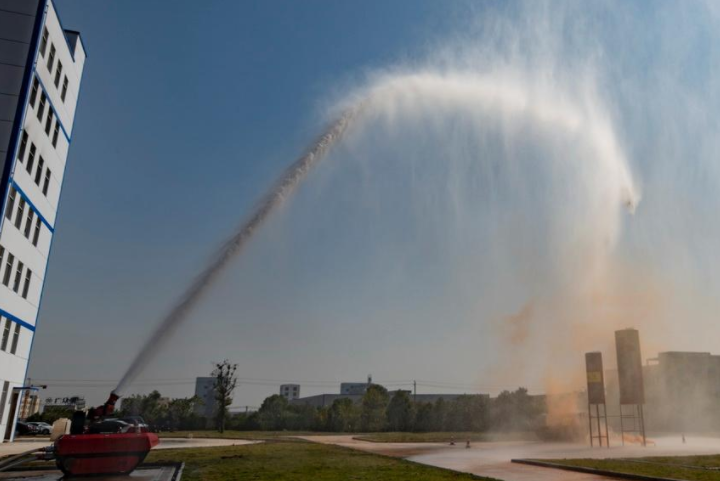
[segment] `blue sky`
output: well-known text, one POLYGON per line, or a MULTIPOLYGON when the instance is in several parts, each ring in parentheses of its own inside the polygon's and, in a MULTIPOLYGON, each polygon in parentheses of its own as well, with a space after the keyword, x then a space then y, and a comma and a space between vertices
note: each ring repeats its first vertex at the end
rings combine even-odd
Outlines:
MULTIPOLYGON (((65 27, 80 30, 89 52, 30 375, 51 384, 51 395, 85 394, 98 401, 112 386, 90 380, 118 379, 147 334, 222 240, 230 234, 280 172, 318 135, 336 101, 384 78, 409 72, 472 72, 497 80, 496 72, 509 70, 529 92, 550 92, 554 102, 598 103, 606 113, 643 199, 633 219, 618 213, 622 229, 614 255, 642 286, 632 291, 642 303, 616 298, 617 282, 601 286, 613 306, 634 316, 656 317, 665 306, 664 327, 677 315, 698 320, 670 346, 661 335, 648 342, 658 348, 714 348, 693 333, 709 326, 718 279, 713 246, 720 236, 713 216, 719 203, 714 162, 718 81, 717 16, 711 5, 668 2, 650 14, 641 3, 609 3, 585 9, 566 2, 544 7, 529 3, 412 1, 200 2, 56 0, 65 27), (655 305, 665 288, 678 295, 671 306, 655 305)), ((255 405, 277 389, 274 380, 300 381, 306 394, 337 391, 340 380, 361 380, 371 372, 377 381, 425 380, 425 391, 493 391, 522 384, 537 392, 544 389, 543 375, 524 364, 496 363, 511 346, 499 347, 497 321, 539 302, 538 320, 568 316, 547 307, 559 298, 548 291, 545 278, 566 275, 551 266, 568 238, 583 235, 567 224, 589 221, 560 199, 588 194, 585 188, 565 190, 567 179, 582 179, 591 188, 601 188, 603 171, 558 170, 563 152, 573 154, 562 149, 564 134, 520 120, 496 124, 483 112, 466 112, 440 95, 436 100, 398 102, 396 116, 380 108, 378 126, 367 126, 328 157, 284 210, 276 215, 140 381, 138 393, 154 386, 172 396, 191 395, 193 377, 209 373, 212 361, 227 358, 240 364, 241 383, 235 405, 255 405), (511 163, 538 160, 537 175, 517 177, 511 163), (514 155, 501 140, 520 146, 514 155)), ((549 353, 532 343, 526 350, 540 357, 549 353)), ((588 323, 603 324, 582 308, 588 323)), ((568 327, 550 322, 544 331, 568 327)))
MULTIPOLYGON (((148 324, 156 320, 225 236, 229 233, 278 174, 316 134, 320 121, 318 113, 329 89, 370 69, 422 52, 428 39, 447 27, 457 12, 434 2, 399 2, 364 5, 353 2, 166 2, 61 1, 56 2, 65 27, 81 30, 88 54, 58 229, 46 290, 31 375, 50 379, 117 378, 148 324), (56 342, 86 345, 86 352, 58 347, 56 342), (68 369, 54 369, 55 359, 68 369)), ((210 361, 233 355, 211 354, 186 378, 209 371, 210 361)))

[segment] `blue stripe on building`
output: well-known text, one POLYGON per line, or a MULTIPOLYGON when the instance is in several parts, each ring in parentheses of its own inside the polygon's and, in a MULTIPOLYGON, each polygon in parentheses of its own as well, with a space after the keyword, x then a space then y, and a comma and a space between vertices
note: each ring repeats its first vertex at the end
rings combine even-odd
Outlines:
POLYGON ((11 184, 26 202, 35 213, 48 228, 54 234, 54 228, 40 212, 38 208, 33 204, 27 195, 12 178, 11 180, 11 184))
POLYGON ((0 315, 7 318, 25 328, 33 332, 34 332, 36 327, 24 321, 4 310, 0 307, 0 315))

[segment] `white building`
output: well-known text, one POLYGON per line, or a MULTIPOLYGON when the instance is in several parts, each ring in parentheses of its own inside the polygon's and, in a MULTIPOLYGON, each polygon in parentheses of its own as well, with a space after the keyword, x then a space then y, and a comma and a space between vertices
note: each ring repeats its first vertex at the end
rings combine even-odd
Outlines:
POLYGON ((291 401, 300 398, 300 384, 284 384, 280 386, 280 394, 284 397, 289 401, 291 401))
POLYGON ((211 419, 214 417, 217 411, 217 405, 215 385, 216 379, 215 377, 196 377, 195 395, 203 402, 200 404, 196 404, 195 411, 198 415, 211 419))
POLYGON ((0 441, 12 437, 22 387, 25 379, 38 317, 67 158, 72 136, 76 105, 86 55, 79 33, 62 28, 52 0, 0 0, 0 159, 3 163, 0 178, 0 343, 0 441))

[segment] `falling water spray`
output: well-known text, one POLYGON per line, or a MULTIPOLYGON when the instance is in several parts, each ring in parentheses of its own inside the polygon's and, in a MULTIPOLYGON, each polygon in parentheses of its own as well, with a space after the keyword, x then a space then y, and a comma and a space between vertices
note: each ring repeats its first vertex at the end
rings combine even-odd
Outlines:
MULTIPOLYGON (((363 128, 379 128, 399 122, 441 117, 451 111, 471 111, 480 131, 497 127, 497 119, 502 119, 509 136, 517 135, 512 126, 528 122, 541 132, 563 132, 581 145, 591 146, 592 155, 581 149, 577 152, 579 158, 565 155, 544 167, 551 171, 580 172, 594 180, 589 184, 583 184, 575 194, 584 199, 576 209, 590 209, 595 220, 587 226, 585 249, 591 254, 585 265, 594 265, 601 270, 609 248, 615 243, 620 227, 618 207, 622 205, 632 211, 639 199, 624 155, 617 143, 609 120, 598 113, 601 109, 590 99, 591 108, 584 108, 582 99, 565 100, 553 90, 538 91, 531 81, 520 75, 515 79, 497 74, 476 75, 464 73, 440 74, 426 72, 416 74, 394 75, 373 83, 329 128, 310 149, 285 171, 276 184, 262 200, 254 213, 220 249, 214 258, 189 287, 147 340, 114 391, 120 395, 159 351, 213 284, 235 255, 239 254, 268 217, 283 204, 312 169, 343 137, 347 137, 349 127, 362 138, 363 128)), ((489 162, 491 155, 481 155, 479 162, 489 162)), ((446 148, 452 156, 453 145, 448 143, 446 148)))
POLYGON ((219 250, 213 259, 188 288, 149 337, 121 379, 114 392, 121 395, 125 389, 154 357, 162 346, 188 316, 192 309, 208 290, 227 266, 233 257, 240 253, 245 246, 270 215, 282 205, 308 173, 328 152, 337 141, 343 136, 363 104, 360 102, 345 111, 320 137, 305 154, 288 167, 270 191, 262 199, 253 214, 219 250))

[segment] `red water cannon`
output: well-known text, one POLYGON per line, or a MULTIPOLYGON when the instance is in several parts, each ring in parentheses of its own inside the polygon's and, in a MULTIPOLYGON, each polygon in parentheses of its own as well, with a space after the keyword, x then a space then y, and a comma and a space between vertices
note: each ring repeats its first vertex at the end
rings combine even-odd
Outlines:
POLYGON ((108 400, 102 405, 94 408, 89 409, 87 416, 88 420, 92 422, 109 416, 113 414, 115 409, 115 405, 120 396, 113 391, 109 396, 108 400))

